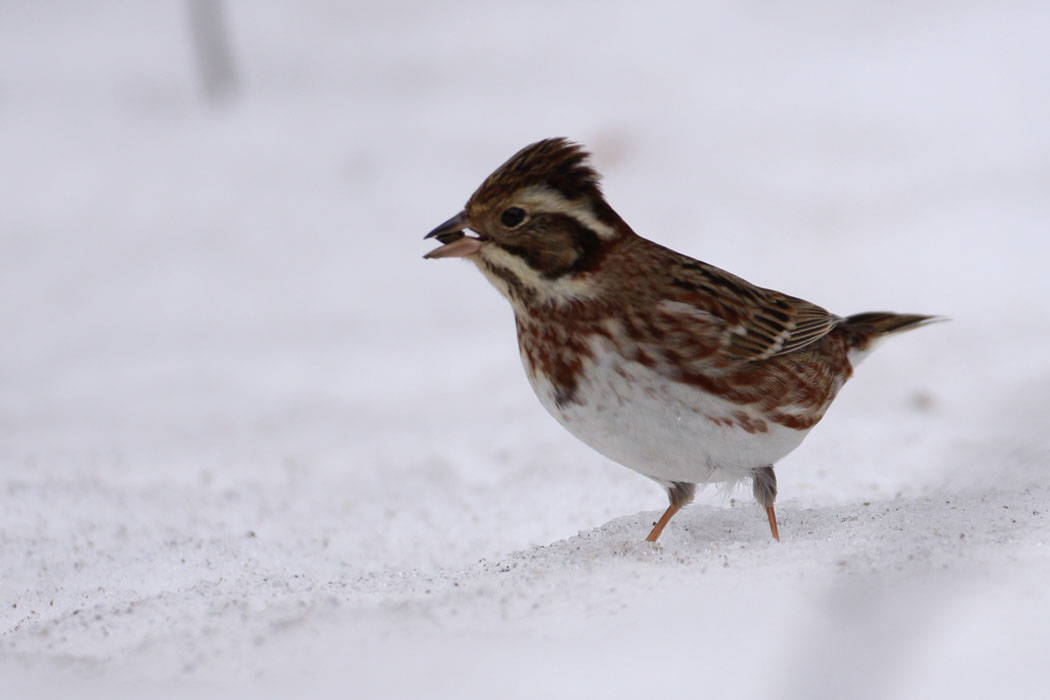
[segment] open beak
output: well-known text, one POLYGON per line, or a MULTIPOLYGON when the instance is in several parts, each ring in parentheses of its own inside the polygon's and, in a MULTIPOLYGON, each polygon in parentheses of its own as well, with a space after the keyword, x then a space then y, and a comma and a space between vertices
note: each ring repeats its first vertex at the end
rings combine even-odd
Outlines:
POLYGON ((424 239, 435 238, 443 245, 424 255, 424 259, 434 259, 450 257, 464 257, 474 254, 482 247, 484 240, 466 235, 463 229, 467 227, 467 213, 463 211, 440 225, 426 235, 424 239))

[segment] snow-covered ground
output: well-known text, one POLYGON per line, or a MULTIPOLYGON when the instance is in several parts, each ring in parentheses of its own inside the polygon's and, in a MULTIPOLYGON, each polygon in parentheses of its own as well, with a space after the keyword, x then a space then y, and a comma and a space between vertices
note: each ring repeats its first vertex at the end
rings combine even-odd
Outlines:
POLYGON ((621 697, 886 698, 1035 697, 1044 692, 1050 616, 1050 320, 1050 6, 1045 2, 705 2, 359 3, 243 1, 228 6, 242 90, 233 104, 211 109, 199 100, 183 2, 7 3, 0 11, 0 676, 3 697, 621 697), (780 464, 780 545, 747 494, 708 491, 672 522, 657 547, 640 541, 666 502, 657 486, 593 453, 559 429, 533 397, 519 367, 509 307, 469 264, 422 261, 424 232, 457 211, 483 177, 523 144, 561 134, 591 146, 613 205, 642 235, 842 313, 881 309, 945 314, 955 320, 897 338, 872 355, 804 446, 780 464))

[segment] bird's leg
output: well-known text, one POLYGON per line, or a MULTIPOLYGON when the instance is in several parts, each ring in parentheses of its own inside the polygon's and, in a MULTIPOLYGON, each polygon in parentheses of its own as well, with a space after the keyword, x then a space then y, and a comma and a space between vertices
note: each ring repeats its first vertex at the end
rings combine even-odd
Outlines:
POLYGON ((772 535, 775 540, 780 541, 774 507, 774 503, 777 493, 777 482, 772 466, 767 466, 753 470, 753 493, 756 500, 765 508, 772 535))
POLYGON ((666 525, 677 511, 681 508, 681 504, 676 504, 672 502, 659 520, 654 526, 645 540, 649 542, 655 542, 659 537, 666 525))
POLYGON ((766 509, 767 518, 771 529, 771 533, 775 540, 780 541, 776 517, 773 505, 771 503, 766 509))
POLYGON ((695 484, 682 482, 674 482, 668 490, 669 506, 646 538, 647 542, 655 542, 658 538, 669 521, 682 507, 692 501, 695 491, 695 484))

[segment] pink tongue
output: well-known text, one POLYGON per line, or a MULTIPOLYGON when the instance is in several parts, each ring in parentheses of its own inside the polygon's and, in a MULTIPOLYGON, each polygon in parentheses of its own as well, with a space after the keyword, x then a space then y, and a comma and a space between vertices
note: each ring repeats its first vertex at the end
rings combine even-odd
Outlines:
POLYGON ((441 246, 424 255, 424 259, 435 259, 451 257, 463 257, 471 255, 477 252, 482 247, 482 242, 478 239, 464 236, 453 242, 441 246))

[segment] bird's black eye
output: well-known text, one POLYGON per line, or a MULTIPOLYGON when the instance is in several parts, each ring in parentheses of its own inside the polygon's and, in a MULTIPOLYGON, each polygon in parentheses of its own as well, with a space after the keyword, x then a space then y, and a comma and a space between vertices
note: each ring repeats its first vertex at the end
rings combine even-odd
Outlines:
POLYGON ((508 228, 513 228, 521 224, 525 217, 526 213, 524 210, 518 207, 510 207, 501 214, 501 223, 508 228))

